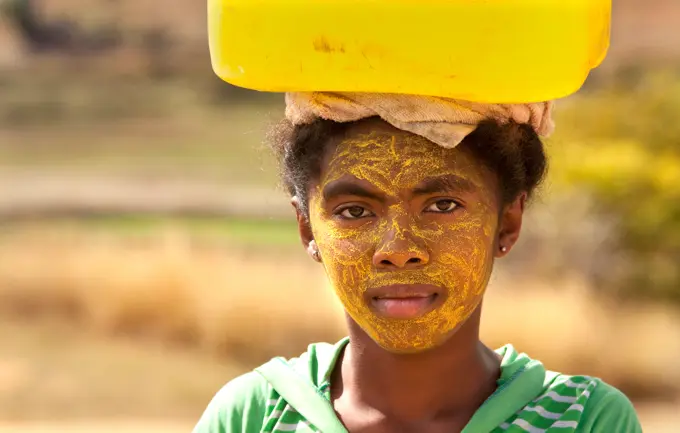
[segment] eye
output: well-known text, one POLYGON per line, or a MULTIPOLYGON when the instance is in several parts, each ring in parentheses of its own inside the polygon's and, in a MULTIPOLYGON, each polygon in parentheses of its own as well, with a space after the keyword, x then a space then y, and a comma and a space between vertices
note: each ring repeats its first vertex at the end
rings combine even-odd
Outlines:
POLYGON ((354 205, 354 206, 346 207, 339 212, 339 215, 347 219, 356 219, 368 217, 372 215, 372 213, 363 207, 354 205))
POLYGON ((451 200, 445 200, 439 200, 429 205, 425 210, 426 212, 443 213, 449 213, 456 209, 459 205, 455 201, 451 200))

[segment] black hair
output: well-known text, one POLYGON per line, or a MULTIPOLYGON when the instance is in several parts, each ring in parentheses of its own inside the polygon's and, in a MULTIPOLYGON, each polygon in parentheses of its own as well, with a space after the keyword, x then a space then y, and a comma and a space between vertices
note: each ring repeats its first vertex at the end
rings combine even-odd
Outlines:
MULTIPOLYGON (((504 205, 510 203, 525 191, 530 198, 544 178, 547 171, 547 161, 542 141, 531 126, 512 122, 501 124, 493 120, 487 120, 482 123, 458 145, 469 152, 496 175, 500 189, 500 197, 504 205)), ((319 119, 312 123, 294 126, 286 121, 275 129, 270 141, 279 161, 282 181, 290 196, 297 196, 300 202, 300 209, 306 216, 308 211, 308 187, 311 181, 319 178, 326 145, 333 139, 341 138, 354 122, 342 123, 319 119)))

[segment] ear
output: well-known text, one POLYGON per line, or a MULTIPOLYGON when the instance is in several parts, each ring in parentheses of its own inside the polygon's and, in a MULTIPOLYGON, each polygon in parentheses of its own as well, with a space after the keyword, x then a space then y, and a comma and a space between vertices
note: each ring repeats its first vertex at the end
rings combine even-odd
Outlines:
POLYGON ((527 193, 522 193, 511 203, 504 208, 500 216, 497 244, 495 255, 496 258, 501 258, 508 254, 519 238, 527 196, 527 193))
POLYGON ((321 260, 319 251, 315 241, 308 217, 303 211, 298 197, 294 196, 291 200, 291 203, 295 210, 299 234, 301 241, 307 252, 313 260, 320 262, 321 260))

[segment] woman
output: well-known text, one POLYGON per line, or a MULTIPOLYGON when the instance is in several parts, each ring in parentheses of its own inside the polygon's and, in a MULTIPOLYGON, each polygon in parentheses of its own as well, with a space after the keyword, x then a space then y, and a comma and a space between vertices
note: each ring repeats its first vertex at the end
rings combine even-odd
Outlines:
POLYGON ((322 264, 346 312, 349 337, 336 344, 313 344, 299 359, 278 359, 227 384, 214 398, 196 427, 195 433, 242 432, 546 432, 641 432, 632 404, 621 392, 595 378, 547 372, 541 363, 517 352, 510 344, 494 351, 481 344, 479 335, 482 301, 495 261, 509 253, 519 237, 525 205, 545 175, 546 160, 540 136, 552 130, 551 103, 520 105, 486 105, 431 97, 366 94, 287 94, 287 117, 290 127, 280 131, 277 148, 285 181, 295 207, 301 240, 312 259, 322 264))

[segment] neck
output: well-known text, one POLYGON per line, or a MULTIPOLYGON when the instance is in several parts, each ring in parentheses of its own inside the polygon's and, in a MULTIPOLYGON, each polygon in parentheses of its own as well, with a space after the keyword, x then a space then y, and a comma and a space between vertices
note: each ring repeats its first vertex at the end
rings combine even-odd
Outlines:
POLYGON ((424 421, 446 416, 471 415, 495 390, 500 371, 500 361, 496 354, 481 343, 479 339, 480 307, 463 326, 441 346, 418 354, 393 354, 381 348, 350 319, 350 343, 346 350, 341 369, 341 395, 359 405, 377 410, 385 416, 406 421, 424 421))

